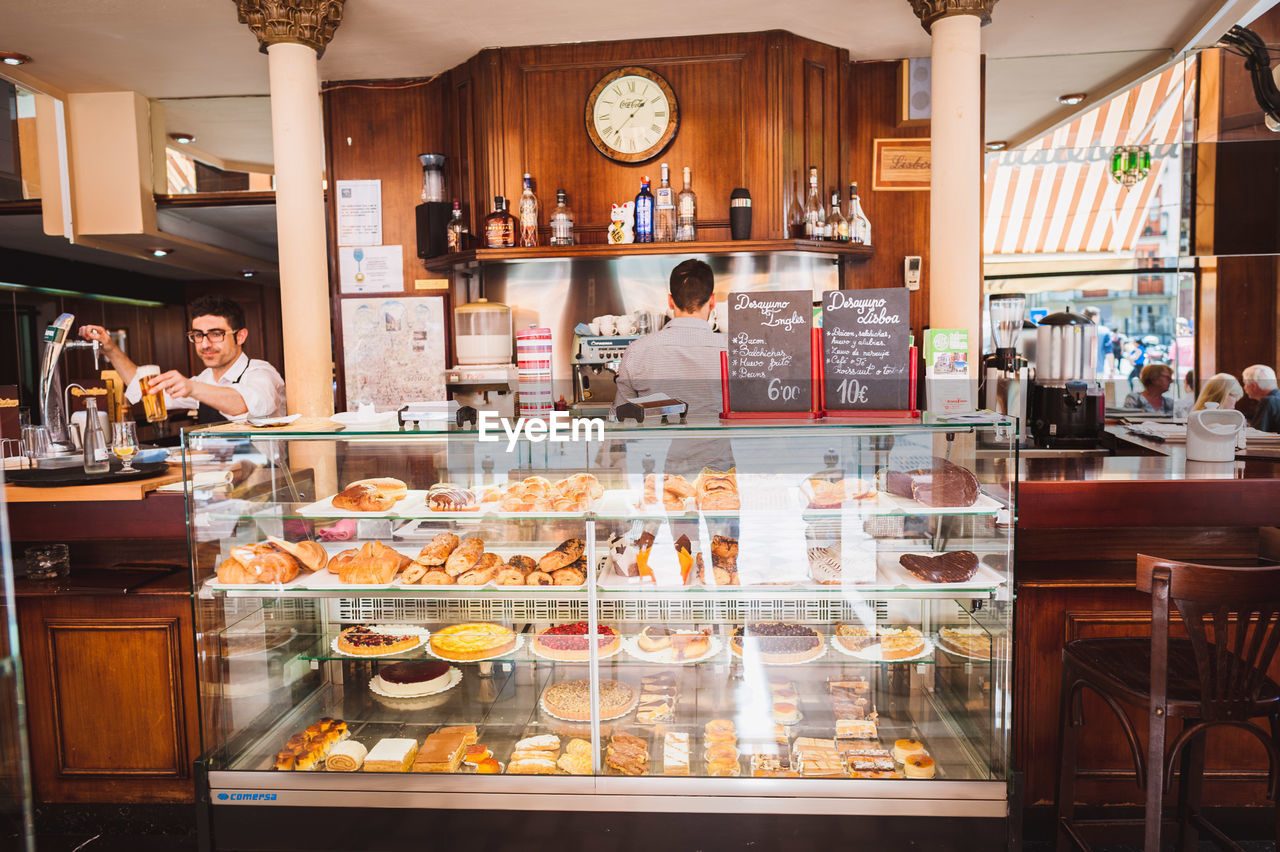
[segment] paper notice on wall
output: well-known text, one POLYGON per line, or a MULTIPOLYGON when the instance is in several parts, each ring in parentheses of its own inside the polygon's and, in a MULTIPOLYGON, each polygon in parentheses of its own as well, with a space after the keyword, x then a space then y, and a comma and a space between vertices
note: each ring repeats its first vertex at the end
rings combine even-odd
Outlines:
POLYGON ((366 293, 399 292, 404 291, 403 258, 402 245, 373 246, 339 246, 340 293, 366 293))
POLYGON ((382 244, 382 208, 380 180, 338 180, 336 184, 336 204, 337 244, 345 246, 374 246, 382 244))

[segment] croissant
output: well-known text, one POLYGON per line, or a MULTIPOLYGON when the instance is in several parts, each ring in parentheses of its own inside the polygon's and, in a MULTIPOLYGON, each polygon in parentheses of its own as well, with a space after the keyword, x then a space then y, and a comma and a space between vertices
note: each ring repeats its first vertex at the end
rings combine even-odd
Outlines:
POLYGON ((444 571, 437 569, 427 571, 419 581, 420 585, 454 585, 454 578, 444 571))
POLYGON ((449 532, 444 532, 436 535, 428 544, 423 547, 415 561, 424 566, 431 567, 443 565, 450 554, 458 547, 460 540, 458 536, 449 532))
POLYGON ((544 572, 539 570, 536 570, 528 573, 525 577, 525 585, 534 586, 546 586, 553 585, 554 582, 550 574, 544 572))
POLYGON ((574 562, 582 557, 585 549, 585 542, 578 538, 572 538, 563 542, 554 550, 547 553, 540 559, 537 567, 538 571, 549 574, 574 562))
POLYGON ((479 561, 483 553, 484 541, 476 537, 469 537, 461 542, 459 546, 450 554, 444 565, 444 570, 451 576, 455 577, 474 568, 479 561))
POLYGON ((581 563, 574 563, 574 565, 556 570, 551 574, 554 585, 573 586, 577 586, 583 584, 586 579, 585 570, 576 566, 583 564, 581 563))
POLYGON ((269 535, 267 541, 272 545, 294 557, 298 561, 301 568, 314 572, 324 569, 328 560, 328 556, 323 547, 317 542, 309 540, 298 542, 288 542, 269 535))
POLYGON ((334 562, 338 563, 336 571, 341 582, 355 584, 385 584, 391 582, 397 572, 409 562, 408 558, 380 542, 367 542, 358 550, 347 550, 334 557, 330 562, 330 571, 334 570, 334 562))
POLYGON ((525 573, 516 568, 508 566, 498 570, 494 577, 494 581, 499 585, 517 586, 525 584, 525 573))
POLYGON ((269 543, 265 542, 231 548, 231 556, 220 565, 217 573, 219 582, 230 584, 287 583, 299 574, 299 562, 293 556, 269 543))

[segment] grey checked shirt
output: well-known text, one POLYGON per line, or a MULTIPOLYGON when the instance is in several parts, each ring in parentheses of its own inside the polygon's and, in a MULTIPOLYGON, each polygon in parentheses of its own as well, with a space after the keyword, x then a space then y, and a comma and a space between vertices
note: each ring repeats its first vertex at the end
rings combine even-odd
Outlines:
POLYGON ((629 399, 661 392, 689 404, 688 421, 715 421, 721 409, 721 380, 720 353, 727 349, 727 336, 712 331, 709 322, 696 317, 674 318, 658 332, 642 337, 630 344, 620 364, 614 407, 629 399))

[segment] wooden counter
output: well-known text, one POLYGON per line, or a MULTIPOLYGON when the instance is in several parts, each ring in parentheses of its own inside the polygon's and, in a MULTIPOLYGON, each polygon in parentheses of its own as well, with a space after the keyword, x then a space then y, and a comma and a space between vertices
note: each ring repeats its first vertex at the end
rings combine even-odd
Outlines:
POLYGON ((38 487, 24 486, 6 483, 6 503, 137 501, 141 500, 161 486, 182 481, 181 465, 171 463, 165 473, 153 477, 116 483, 106 483, 76 486, 50 487, 38 487))
MULTIPOLYGON (((1096 458, 1026 459, 1020 465, 1015 581, 1016 585, 1013 747, 1015 764, 1026 774, 1025 804, 1045 806, 1053 802, 1058 760, 1061 648, 1074 638, 1150 635, 1150 598, 1135 589, 1136 553, 1210 562, 1254 562, 1263 548, 1264 529, 1280 521, 1280 462, 1243 460, 1217 467, 1188 464, 1180 452, 1158 455, 1096 458)), ((1080 750, 1079 801, 1093 804, 1141 804, 1121 731, 1099 699, 1085 696, 1086 731, 1080 750)), ((1211 734, 1205 795, 1206 805, 1263 805, 1266 756, 1245 733, 1224 731, 1211 734)), ((1133 710, 1130 715, 1144 732, 1146 715, 1133 710)))

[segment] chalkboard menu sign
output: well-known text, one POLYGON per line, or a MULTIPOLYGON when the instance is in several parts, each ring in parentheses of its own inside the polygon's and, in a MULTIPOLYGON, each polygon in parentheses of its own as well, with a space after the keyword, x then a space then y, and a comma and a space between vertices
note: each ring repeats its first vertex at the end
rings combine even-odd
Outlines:
POLYGON ((910 329, 909 292, 904 288, 828 291, 824 296, 823 313, 824 409, 829 410, 903 410, 909 407, 909 361, 908 352, 910 329))
POLYGON ((813 294, 811 290, 787 291, 731 292, 728 297, 728 347, 727 352, 730 410, 734 412, 806 412, 813 408, 812 336, 811 331, 813 294))

